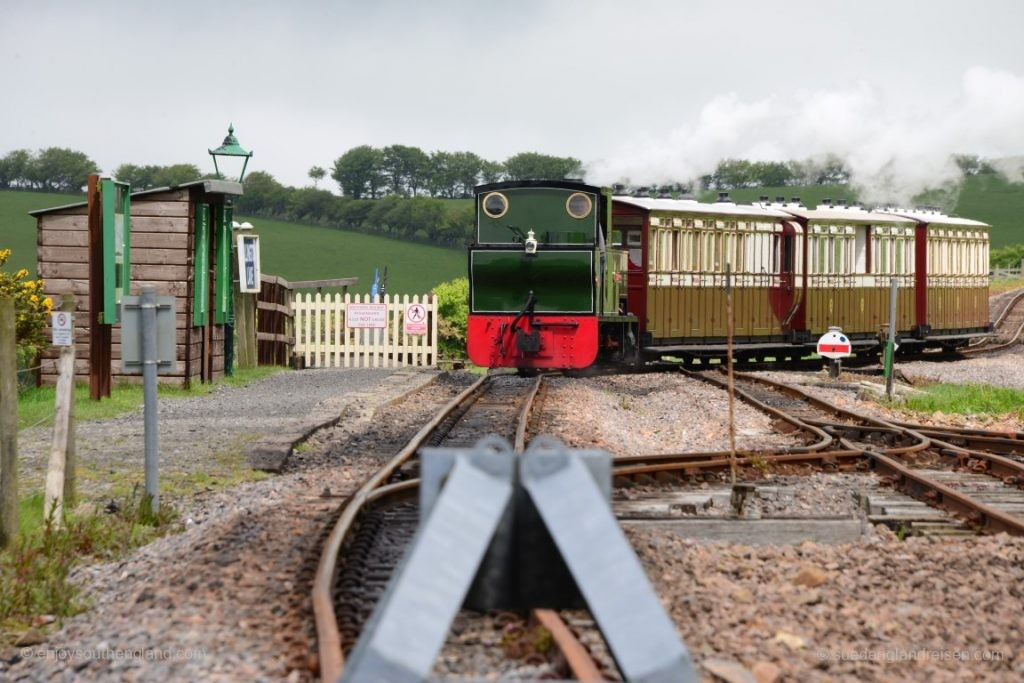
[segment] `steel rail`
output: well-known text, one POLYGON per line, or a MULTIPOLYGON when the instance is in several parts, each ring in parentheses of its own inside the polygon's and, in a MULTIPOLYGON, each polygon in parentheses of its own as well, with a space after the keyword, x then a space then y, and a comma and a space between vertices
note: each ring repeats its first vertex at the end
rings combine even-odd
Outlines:
MULTIPOLYGON (((956 490, 932 479, 884 454, 864 448, 864 453, 871 458, 872 468, 891 479, 895 488, 927 504, 941 508, 962 517, 971 523, 990 533, 1006 533, 1024 537, 1024 521, 1009 515, 956 490)), ((847 447, 854 446, 845 440, 842 440, 847 447)))
MULTIPOLYGON (((977 344, 969 346, 967 349, 961 350, 961 355, 978 355, 997 351, 1008 348, 1016 343, 1020 338, 1024 329, 1024 322, 1023 320, 1009 341, 1003 342, 996 344, 992 344, 993 337, 987 337, 977 344)), ((1021 291, 1014 295, 1002 310, 993 325, 996 329, 1005 321, 1009 314, 1024 298, 1024 288, 1021 291)))
MULTIPOLYGON (((886 449, 887 453, 882 453, 869 447, 858 446, 846 438, 841 438, 840 443, 846 450, 860 450, 871 459, 871 467, 891 478, 897 489, 930 505, 936 506, 961 516, 982 529, 991 533, 1005 532, 1016 535, 1024 535, 1024 520, 1018 519, 934 480, 890 457, 892 453, 905 454, 909 452, 906 448, 886 449)), ((1006 468, 1016 469, 1020 464, 1001 456, 956 447, 949 443, 930 439, 914 429, 901 427, 881 419, 870 417, 849 409, 839 408, 819 399, 796 387, 760 377, 754 377, 740 374, 743 378, 775 387, 793 396, 803 396, 810 403, 831 411, 838 415, 903 431, 928 447, 932 447, 943 455, 968 456, 984 461, 986 465, 985 473, 997 476, 1006 468)), ((923 450, 919 446, 912 451, 923 450)))
MULTIPOLYGON (((567 666, 577 680, 590 682, 604 680, 599 668, 587 650, 557 612, 550 609, 532 609, 532 615, 536 621, 545 627, 551 635, 555 645, 562 654, 567 666)), ((514 451, 517 456, 522 454, 525 449, 527 427, 535 399, 540 389, 543 379, 543 374, 537 378, 517 412, 517 426, 515 436, 514 451)))
POLYGON ((548 609, 534 609, 532 613, 534 618, 551 634, 553 640, 563 656, 569 669, 577 680, 588 683, 598 682, 605 680, 599 668, 590 654, 567 625, 555 611, 548 609))
MULTIPOLYGON (((963 461, 974 459, 984 463, 983 473, 1006 479, 1012 479, 1013 484, 1024 484, 1024 464, 1003 456, 974 449, 964 448, 939 438, 930 437, 920 431, 913 426, 907 426, 868 416, 853 410, 838 407, 811 395, 797 387, 761 377, 743 375, 743 378, 762 383, 786 392, 793 396, 801 396, 814 405, 818 405, 840 416, 895 431, 901 431, 917 440, 918 444, 908 447, 896 447, 883 449, 889 455, 900 455, 932 448, 944 456, 957 458, 963 461)), ((856 429, 856 425, 839 425, 840 428, 856 429)))
MULTIPOLYGON (((421 428, 405 447, 367 480, 345 503, 340 516, 324 545, 312 589, 312 600, 317 635, 320 673, 323 680, 336 681, 344 669, 344 655, 333 602, 332 587, 337 574, 337 562, 342 544, 357 518, 358 514, 376 491, 375 501, 388 494, 382 487, 394 473, 409 460, 450 414, 479 394, 484 386, 493 378, 486 374, 462 392, 421 428)), ((390 492, 413 489, 418 482, 409 481, 393 485, 390 492)))

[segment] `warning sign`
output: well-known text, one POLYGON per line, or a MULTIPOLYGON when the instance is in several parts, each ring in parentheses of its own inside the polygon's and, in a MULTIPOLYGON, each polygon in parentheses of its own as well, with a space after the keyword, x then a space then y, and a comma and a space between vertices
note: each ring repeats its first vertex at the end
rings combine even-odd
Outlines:
POLYGON ((851 344, 848 338, 844 335, 839 327, 830 327, 828 332, 823 335, 818 341, 817 346, 817 352, 820 356, 831 359, 838 359, 848 357, 852 355, 852 351, 851 344))
POLYGON ((359 328, 382 329, 387 327, 387 304, 366 304, 348 303, 346 310, 345 323, 347 328, 359 328))
POLYGON ((427 333, 427 313, 424 305, 415 303, 406 305, 404 320, 404 330, 406 334, 417 335, 422 335, 427 333))
POLYGON ((73 337, 73 314, 61 311, 51 313, 52 339, 53 346, 71 346, 74 344, 73 337))

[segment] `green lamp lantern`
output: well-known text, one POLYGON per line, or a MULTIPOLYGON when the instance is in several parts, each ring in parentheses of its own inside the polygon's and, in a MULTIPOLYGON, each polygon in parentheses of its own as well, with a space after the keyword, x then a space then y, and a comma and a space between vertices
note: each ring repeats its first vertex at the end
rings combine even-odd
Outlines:
POLYGON ((209 154, 213 157, 217 178, 224 179, 218 164, 218 157, 229 158, 231 157, 244 159, 238 178, 238 182, 243 182, 245 170, 249 159, 254 153, 242 148, 234 134, 233 124, 229 124, 228 134, 224 139, 222 145, 216 149, 208 150, 209 154))

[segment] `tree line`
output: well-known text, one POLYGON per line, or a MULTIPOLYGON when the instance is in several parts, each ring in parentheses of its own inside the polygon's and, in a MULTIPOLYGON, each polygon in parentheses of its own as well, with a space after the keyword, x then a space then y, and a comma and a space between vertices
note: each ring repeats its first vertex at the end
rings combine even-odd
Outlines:
POLYGON ((269 173, 258 171, 245 176, 245 193, 236 200, 236 211, 240 214, 346 229, 444 246, 461 246, 471 238, 474 225, 474 209, 471 203, 454 206, 449 202, 439 198, 423 196, 404 196, 389 194, 378 199, 358 198, 345 195, 339 196, 327 190, 314 187, 295 188, 281 184, 269 173))
POLYGON ((85 184, 88 175, 99 172, 99 166, 84 153, 61 147, 50 147, 34 153, 24 149, 14 150, 0 158, 0 189, 21 189, 60 192, 79 192, 85 184))
MULTIPOLYGON (((501 162, 487 160, 470 151, 449 152, 440 150, 428 153, 416 146, 392 145, 381 148, 363 145, 349 150, 336 159, 331 170, 331 176, 337 183, 343 195, 358 199, 374 199, 388 195, 407 197, 426 196, 444 198, 471 197, 474 185, 505 180, 547 179, 583 176, 581 161, 571 157, 560 157, 531 152, 518 153, 501 162)), ((308 173, 315 183, 324 176, 324 169, 315 165, 308 173)))

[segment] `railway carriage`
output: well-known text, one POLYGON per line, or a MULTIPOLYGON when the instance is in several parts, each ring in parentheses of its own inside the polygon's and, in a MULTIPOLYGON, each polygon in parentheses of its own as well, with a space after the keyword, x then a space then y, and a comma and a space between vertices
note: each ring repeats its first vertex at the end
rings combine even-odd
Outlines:
POLYGON ((953 349, 989 331, 987 300, 988 226, 980 222, 923 212, 825 205, 810 210, 796 201, 737 205, 721 195, 718 202, 613 196, 606 190, 577 182, 531 182, 493 184, 477 188, 477 239, 470 251, 469 358, 487 367, 584 368, 599 360, 631 362, 668 355, 687 358, 723 356, 726 346, 726 286, 731 288, 734 310, 734 338, 737 358, 798 358, 812 352, 815 339, 836 324, 850 336, 858 353, 876 353, 887 329, 891 278, 899 282, 897 331, 903 350, 939 346, 953 349))

